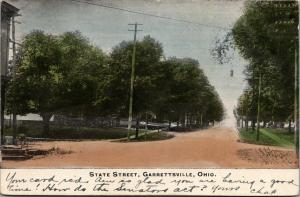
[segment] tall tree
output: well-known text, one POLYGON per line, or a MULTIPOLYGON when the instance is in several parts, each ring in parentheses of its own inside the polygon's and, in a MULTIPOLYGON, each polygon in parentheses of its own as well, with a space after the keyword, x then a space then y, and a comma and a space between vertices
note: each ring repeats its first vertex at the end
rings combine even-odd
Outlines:
POLYGON ((18 61, 18 69, 16 74, 15 81, 12 81, 7 95, 9 101, 14 99, 21 102, 12 102, 10 107, 15 107, 12 105, 17 105, 18 114, 23 114, 31 112, 40 114, 43 119, 44 130, 49 135, 49 121, 58 102, 58 98, 59 90, 58 92, 57 68, 59 67, 61 59, 61 51, 59 45, 55 36, 45 34, 41 31, 33 31, 33 32, 25 36, 20 52, 20 61, 18 61))
MULTIPOLYGON (((293 84, 298 84, 298 80, 295 76, 297 66, 295 66, 295 59, 299 59, 294 51, 298 51, 298 30, 297 28, 299 20, 298 15, 298 1, 291 0, 287 1, 246 1, 243 14, 236 22, 232 30, 226 36, 223 40, 216 43, 216 47, 212 54, 221 62, 228 59, 226 55, 231 53, 226 53, 230 47, 237 48, 240 53, 249 63, 245 70, 246 78, 251 89, 252 93, 252 104, 249 110, 253 116, 254 110, 260 116, 259 120, 268 121, 279 121, 284 122, 291 119, 298 104, 298 99, 293 99, 294 95, 298 96, 298 88, 293 84)), ((299 119, 294 117, 295 120, 299 119)))
POLYGON ((54 113, 69 112, 73 112, 79 107, 81 111, 85 109, 85 111, 89 110, 95 98, 98 75, 104 63, 104 54, 98 49, 89 44, 88 40, 83 37, 79 32, 69 32, 59 36, 55 36, 36 30, 25 36, 21 46, 17 62, 18 66, 15 79, 11 83, 7 92, 8 108, 16 107, 17 113, 20 114, 35 113, 40 114, 43 119, 44 131, 47 136, 52 135, 49 131, 49 123, 50 119, 54 113))
MULTIPOLYGON (((128 114, 129 93, 130 82, 131 64, 133 42, 122 41, 120 44, 113 48, 109 65, 106 69, 104 79, 99 82, 100 84, 98 91, 97 105, 104 110, 103 111, 109 114, 113 113, 118 115, 125 116, 128 114)), ((136 64, 133 99, 133 114, 136 118, 138 120, 141 114, 151 110, 155 100, 157 88, 155 84, 157 77, 157 67, 163 54, 162 45, 157 41, 149 36, 145 36, 142 41, 137 41, 136 46, 136 64)))
POLYGON ((60 100, 61 102, 59 107, 62 112, 78 116, 82 115, 89 116, 93 116, 99 114, 100 109, 97 108, 95 102, 96 99, 99 80, 103 80, 104 70, 107 65, 108 57, 98 48, 91 45, 88 39, 83 36, 80 32, 76 31, 74 32, 67 32, 59 36, 59 42, 62 49, 62 58, 60 70, 61 78, 62 78, 60 86, 60 100))
POLYGON ((250 62, 251 78, 256 80, 248 80, 257 93, 259 85, 262 89, 260 98, 261 103, 262 117, 267 121, 271 117, 281 121, 286 121, 293 113, 293 95, 298 93, 294 91, 293 85, 295 80, 294 77, 294 52, 298 42, 297 32, 298 16, 298 3, 295 1, 246 1, 244 16, 243 14, 236 23, 232 31, 235 44, 244 58, 250 62), (259 80, 256 79, 262 74, 262 83, 258 84, 259 80))
POLYGON ((166 61, 162 62, 162 68, 165 75, 164 80, 161 84, 162 91, 159 96, 157 113, 171 121, 181 122, 186 125, 188 117, 190 123, 197 120, 210 121, 218 121, 222 119, 224 111, 222 103, 214 89, 209 83, 209 81, 200 67, 198 61, 190 58, 185 58, 181 59, 173 57, 166 61))

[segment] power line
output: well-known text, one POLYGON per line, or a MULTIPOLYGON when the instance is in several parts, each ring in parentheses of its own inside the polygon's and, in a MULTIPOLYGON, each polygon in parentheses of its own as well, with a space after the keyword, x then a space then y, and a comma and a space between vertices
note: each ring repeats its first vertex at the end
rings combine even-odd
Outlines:
POLYGON ((174 17, 162 16, 153 14, 144 12, 142 11, 131 10, 123 8, 117 7, 114 6, 101 4, 89 2, 77 0, 69 0, 71 1, 79 3, 87 4, 101 7, 111 9, 117 10, 130 13, 142 15, 147 16, 164 19, 166 20, 170 20, 180 22, 191 24, 208 27, 210 28, 214 28, 228 30, 231 28, 222 27, 224 26, 211 25, 200 23, 198 23, 182 19, 172 18, 174 17))
MULTIPOLYGON (((173 17, 162 16, 144 12, 143 11, 131 10, 123 8, 117 7, 110 5, 99 4, 85 1, 76 0, 72 0, 70 1, 86 4, 93 5, 106 8, 113 9, 126 12, 148 16, 153 17, 169 20, 180 22, 197 25, 199 26, 203 26, 211 28, 215 28, 225 30, 232 30, 231 28, 227 28, 222 26, 205 24, 199 23, 194 22, 182 19, 172 18, 173 17)), ((247 31, 248 32, 242 32, 240 33, 246 34, 250 37, 254 36, 252 35, 253 34, 247 31)), ((286 35, 276 35, 281 37, 285 36, 289 37, 291 36, 286 34, 288 33, 283 33, 286 35)), ((275 34, 278 34, 278 32, 275 32, 275 34)), ((100 1, 102 0, 98 0, 96 1, 100 1)), ((240 34, 239 32, 238 34, 240 34)))

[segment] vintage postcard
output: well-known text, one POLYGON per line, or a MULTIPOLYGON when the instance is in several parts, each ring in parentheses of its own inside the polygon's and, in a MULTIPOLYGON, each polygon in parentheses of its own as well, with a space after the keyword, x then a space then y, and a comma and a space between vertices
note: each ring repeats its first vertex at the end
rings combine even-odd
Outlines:
POLYGON ((206 196, 210 195, 239 196, 271 196, 298 195, 299 189, 299 6, 296 0, 273 1, 248 0, 1 0, 1 162, 0 191, 2 195, 155 195, 206 196))

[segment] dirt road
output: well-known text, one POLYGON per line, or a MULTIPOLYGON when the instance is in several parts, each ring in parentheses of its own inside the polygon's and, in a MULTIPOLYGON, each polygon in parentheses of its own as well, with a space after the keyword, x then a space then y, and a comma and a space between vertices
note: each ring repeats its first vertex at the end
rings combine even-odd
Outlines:
POLYGON ((46 149, 55 147, 67 151, 73 152, 69 154, 53 154, 24 161, 5 161, 1 164, 1 168, 71 168, 69 167, 90 168, 94 167, 101 168, 105 168, 109 167, 114 168, 297 168, 297 162, 294 151, 290 149, 266 146, 255 145, 238 142, 238 135, 233 129, 222 127, 216 127, 205 130, 185 133, 176 133, 174 138, 168 140, 148 142, 139 142, 125 143, 106 141, 88 141, 72 142, 68 141, 52 142, 39 142, 32 146, 39 148, 46 149))

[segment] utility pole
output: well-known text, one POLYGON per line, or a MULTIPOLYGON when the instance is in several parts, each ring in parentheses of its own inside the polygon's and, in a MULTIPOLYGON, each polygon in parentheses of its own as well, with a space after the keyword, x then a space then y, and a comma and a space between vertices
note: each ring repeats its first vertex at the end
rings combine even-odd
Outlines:
POLYGON ((245 100, 246 104, 245 109, 246 107, 246 112, 245 123, 246 131, 248 131, 248 91, 246 91, 245 94, 245 100))
POLYGON ((137 29, 138 25, 143 25, 141 24, 136 23, 132 24, 127 24, 130 25, 134 25, 134 30, 127 30, 130 31, 134 31, 134 41, 133 45, 132 62, 131 75, 130 92, 129 109, 128 127, 128 131, 129 130, 131 129, 132 121, 132 112, 133 98, 133 94, 135 73, 135 64, 136 46, 136 37, 137 31, 143 31, 137 29))
POLYGON ((200 121, 201 128, 203 128, 203 116, 201 112, 200 121))
POLYGON ((294 137, 296 152, 297 157, 299 158, 299 124, 298 107, 298 72, 298 60, 297 43, 295 46, 295 63, 294 68, 295 66, 294 76, 295 80, 294 78, 294 137))
POLYGON ((244 124, 244 100, 242 100, 242 104, 241 109, 242 107, 241 121, 241 127, 243 130, 244 124))
POLYGON ((261 69, 259 69, 259 85, 258 89, 259 87, 258 92, 258 101, 257 116, 257 121, 256 136, 256 141, 259 141, 259 136, 260 132, 259 134, 260 130, 259 132, 260 128, 260 102, 261 92, 261 88, 262 76, 261 69))

